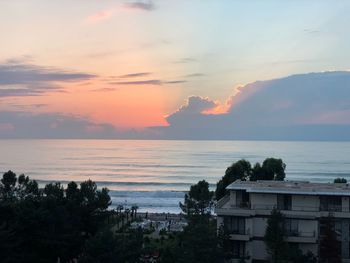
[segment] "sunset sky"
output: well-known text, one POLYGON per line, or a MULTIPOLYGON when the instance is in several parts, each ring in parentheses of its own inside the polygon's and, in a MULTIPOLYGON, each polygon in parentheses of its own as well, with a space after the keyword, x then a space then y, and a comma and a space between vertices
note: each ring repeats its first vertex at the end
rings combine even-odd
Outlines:
MULTIPOLYGON (((22 126, 24 115, 38 119, 42 116, 52 116, 46 123, 50 129, 55 129, 60 122, 60 118, 76 118, 85 123, 85 130, 92 133, 105 128, 123 131, 158 126, 168 126, 174 113, 181 112, 189 101, 207 104, 198 108, 197 114, 226 115, 243 95, 245 86, 258 80, 270 80, 303 73, 332 71, 347 73, 350 68, 350 1, 287 1, 181 0, 136 1, 112 0, 62 0, 58 1, 36 0, 0 0, 1 31, 0 72, 0 133, 9 133, 16 129, 16 119, 22 126)), ((299 122, 303 124, 350 124, 350 120, 341 118, 348 113, 350 102, 342 102, 348 106, 299 122)), ((289 102, 282 107, 288 107, 289 102)))

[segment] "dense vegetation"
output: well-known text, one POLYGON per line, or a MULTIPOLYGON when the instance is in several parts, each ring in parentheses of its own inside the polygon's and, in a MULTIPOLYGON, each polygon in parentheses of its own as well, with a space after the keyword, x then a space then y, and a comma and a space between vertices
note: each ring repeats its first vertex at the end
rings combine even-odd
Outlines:
MULTIPOLYGON (((182 263, 199 262, 203 263, 228 262, 232 257, 230 240, 222 227, 218 229, 215 218, 211 215, 215 199, 219 199, 226 194, 225 187, 236 180, 285 180, 285 165, 281 159, 268 158, 260 166, 259 162, 253 166, 246 160, 237 161, 227 168, 226 173, 217 184, 215 193, 209 189, 209 183, 203 180, 192 186, 189 192, 185 195, 184 202, 179 204, 185 216, 188 223, 183 232, 177 233, 160 233, 160 238, 154 238, 140 229, 131 231, 127 226, 131 220, 137 220, 136 214, 137 210, 136 205, 129 209, 119 206, 114 210, 108 210, 111 200, 107 189, 98 190, 96 184, 89 180, 78 184, 72 181, 65 187, 58 183, 52 183, 40 188, 37 182, 23 175, 18 176, 11 171, 6 172, 0 181, 0 248, 1 262, 7 263, 18 262, 57 262, 102 263, 120 262, 125 263, 144 262, 145 255, 157 254, 158 262, 167 263, 182 263)), ((284 215, 275 208, 268 219, 265 237, 266 246, 272 262, 316 262, 315 257, 310 253, 303 255, 300 250, 287 245, 284 228, 284 215)), ((324 223, 326 227, 325 234, 320 242, 321 250, 321 256, 330 262, 340 262, 336 239, 330 220, 324 223)), ((346 183, 345 178, 336 178, 334 183, 346 183)))
POLYGON ((222 178, 217 184, 215 194, 216 200, 221 199, 225 195, 227 186, 236 180, 250 181, 265 180, 284 180, 285 176, 285 170, 286 166, 282 159, 268 158, 263 161, 262 166, 260 163, 256 163, 253 167, 249 161, 243 159, 236 162, 226 169, 225 175, 222 178))
MULTIPOLYGON (((13 172, 9 171, 3 175, 0 185, 0 246, 1 262, 58 262, 67 262, 73 259, 79 259, 83 262, 109 262, 104 260, 100 261, 94 260, 92 250, 99 253, 96 247, 101 238, 108 238, 108 235, 102 237, 100 233, 106 226, 106 221, 111 214, 107 209, 111 202, 107 189, 97 190, 96 184, 90 180, 83 182, 78 186, 75 182, 69 183, 65 189, 60 183, 47 184, 43 189, 39 189, 38 183, 23 175, 17 176, 13 172)), ((133 250, 137 247, 131 246, 133 250)), ((109 249, 106 245, 105 249, 109 249)))
POLYGON ((344 178, 335 178, 334 181, 334 183, 347 183, 347 180, 344 178))

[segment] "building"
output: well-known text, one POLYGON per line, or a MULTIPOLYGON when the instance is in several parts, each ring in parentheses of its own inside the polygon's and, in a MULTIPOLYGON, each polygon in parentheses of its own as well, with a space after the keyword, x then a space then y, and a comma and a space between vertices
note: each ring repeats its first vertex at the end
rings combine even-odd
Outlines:
POLYGON ((319 244, 325 229, 323 222, 330 217, 337 236, 339 249, 343 262, 350 262, 349 250, 350 194, 350 184, 340 183, 311 183, 303 181, 242 181, 238 180, 226 187, 229 193, 217 203, 216 212, 218 220, 218 226, 223 226, 230 238, 232 253, 237 260, 245 258, 247 262, 263 262, 268 259, 264 238, 267 221, 273 208, 279 209, 285 217, 283 225, 287 242, 292 246, 296 246, 304 252, 310 251, 318 257, 320 252, 319 244))

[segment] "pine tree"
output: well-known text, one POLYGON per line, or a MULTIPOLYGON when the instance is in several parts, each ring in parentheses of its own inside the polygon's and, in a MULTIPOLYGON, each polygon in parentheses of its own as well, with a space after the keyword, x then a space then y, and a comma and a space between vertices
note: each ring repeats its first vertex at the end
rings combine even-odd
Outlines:
POLYGON ((283 221, 284 216, 281 212, 274 208, 271 213, 271 215, 268 220, 265 235, 265 242, 267 247, 267 251, 271 258, 271 262, 282 262, 288 258, 288 243, 284 240, 283 221))
POLYGON ((335 263, 340 263, 341 259, 340 255, 341 253, 340 242, 337 241, 337 236, 335 231, 334 230, 334 225, 335 221, 332 217, 328 217, 321 220, 321 227, 320 254, 320 262, 335 263))

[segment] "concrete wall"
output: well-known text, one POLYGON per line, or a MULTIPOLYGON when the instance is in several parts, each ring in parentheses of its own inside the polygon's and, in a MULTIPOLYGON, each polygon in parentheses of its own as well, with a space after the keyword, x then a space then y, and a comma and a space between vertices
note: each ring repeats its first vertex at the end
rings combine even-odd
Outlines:
POLYGON ((264 237, 265 233, 265 230, 267 226, 267 218, 256 217, 251 219, 253 222, 253 233, 252 233, 254 237, 264 237))
POLYGON ((221 208, 228 208, 235 207, 236 205, 236 191, 232 191, 232 189, 229 193, 229 197, 228 201, 221 206, 221 208))
POLYGON ((315 233, 315 237, 318 237, 318 221, 316 220, 298 220, 298 231, 302 233, 306 234, 314 232, 315 233))
POLYGON ((253 252, 250 255, 252 259, 262 260, 266 260, 268 257, 267 251, 266 250, 266 246, 264 242, 265 241, 258 240, 254 240, 250 243, 252 243, 253 252))
POLYGON ((236 191, 230 191, 230 199, 229 204, 234 207, 237 205, 236 202, 236 191))
POLYGON ((319 198, 318 196, 314 196, 296 195, 292 195, 292 210, 301 211, 319 211, 319 207, 320 203, 319 198))
POLYGON ((224 217, 222 217, 218 216, 217 219, 217 228, 219 229, 221 225, 225 224, 224 223, 224 217))
POLYGON ((250 256, 249 260, 245 260, 251 262, 252 258, 252 254, 254 253, 254 248, 252 242, 246 242, 246 246, 245 251, 247 256, 248 255, 250 256))
POLYGON ((254 235, 254 228, 255 224, 254 223, 253 218, 246 218, 245 223, 246 232, 244 233, 246 233, 251 237, 255 236, 254 235))
POLYGON ((236 191, 231 190, 229 193, 229 200, 221 207, 224 208, 228 208, 235 207, 236 205, 236 191))
POLYGON ((272 208, 277 206, 277 195, 275 194, 264 194, 252 193, 250 196, 251 204, 251 208, 254 209, 258 210, 261 209, 272 209, 272 208))

